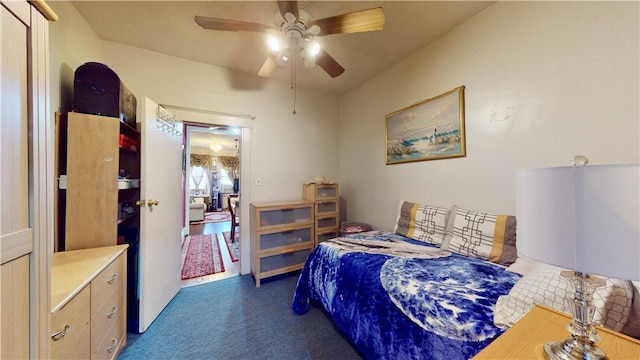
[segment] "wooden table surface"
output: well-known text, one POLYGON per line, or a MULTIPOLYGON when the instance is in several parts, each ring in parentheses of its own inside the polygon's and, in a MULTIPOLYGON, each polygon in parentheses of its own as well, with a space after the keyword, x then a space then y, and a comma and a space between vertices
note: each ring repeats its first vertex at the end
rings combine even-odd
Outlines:
POLYGON ((110 246, 77 250, 56 252, 52 255, 51 262, 51 313, 59 310, 114 260, 129 247, 125 243, 124 245, 110 246))
MULTIPOLYGON (((489 359, 493 360, 502 359, 545 359, 543 345, 548 342, 563 341, 570 336, 567 326, 571 319, 569 315, 565 314, 544 306, 536 305, 531 311, 472 359, 489 359)), ((602 340, 597 345, 603 349, 608 358, 612 360, 623 359, 640 359, 640 341, 605 328, 598 327, 598 333, 602 340)))

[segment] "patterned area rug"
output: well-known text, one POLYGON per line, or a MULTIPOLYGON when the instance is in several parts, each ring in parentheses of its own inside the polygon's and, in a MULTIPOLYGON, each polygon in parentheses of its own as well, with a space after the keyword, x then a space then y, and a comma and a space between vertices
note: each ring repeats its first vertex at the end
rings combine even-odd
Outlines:
POLYGON ((225 210, 226 211, 216 212, 206 212, 203 221, 200 221, 190 222, 190 224, 196 224, 213 223, 220 222, 231 221, 231 216, 229 211, 225 210))
POLYGON ((217 273, 225 271, 216 234, 206 234, 204 235, 193 235, 188 238, 183 245, 183 254, 186 247, 187 249, 182 268, 181 277, 183 280, 217 273))
POLYGON ((239 247, 240 242, 239 239, 239 232, 235 232, 235 241, 231 242, 230 236, 230 232, 223 232, 223 236, 233 262, 237 262, 239 259, 240 250, 239 247))

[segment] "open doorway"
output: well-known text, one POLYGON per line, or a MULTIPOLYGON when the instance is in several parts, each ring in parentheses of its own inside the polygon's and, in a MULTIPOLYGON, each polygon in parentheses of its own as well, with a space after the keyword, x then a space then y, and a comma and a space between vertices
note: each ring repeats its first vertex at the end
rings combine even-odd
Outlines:
POLYGON ((185 153, 184 192, 189 205, 186 211, 187 236, 183 238, 182 255, 182 287, 191 286, 239 275, 240 245, 240 231, 238 226, 240 189, 242 174, 240 170, 241 136, 240 128, 226 125, 200 124, 185 124, 185 153))

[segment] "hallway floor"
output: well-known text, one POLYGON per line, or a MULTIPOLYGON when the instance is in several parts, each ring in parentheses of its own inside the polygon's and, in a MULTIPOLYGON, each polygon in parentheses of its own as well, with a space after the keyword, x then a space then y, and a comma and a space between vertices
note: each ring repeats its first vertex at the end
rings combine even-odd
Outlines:
POLYGON ((228 249, 223 236, 223 232, 230 232, 231 221, 222 221, 224 222, 209 223, 194 225, 190 225, 189 231, 191 235, 206 234, 216 234, 222 257, 225 271, 220 273, 208 275, 196 278, 181 280, 181 286, 185 287, 202 284, 227 278, 239 275, 239 262, 232 262, 228 249))

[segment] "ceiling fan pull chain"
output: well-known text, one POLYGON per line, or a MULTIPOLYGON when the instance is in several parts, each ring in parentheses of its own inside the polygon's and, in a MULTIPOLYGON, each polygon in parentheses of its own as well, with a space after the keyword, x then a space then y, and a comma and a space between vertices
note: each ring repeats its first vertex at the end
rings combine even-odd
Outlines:
MULTIPOLYGON (((296 115, 296 111, 295 106, 296 106, 297 86, 297 71, 296 67, 298 54, 295 54, 291 57, 293 57, 293 61, 291 69, 292 74, 291 77, 292 84, 291 87, 294 91, 293 106, 293 115, 296 115)), ((291 47, 294 51, 295 52, 298 50, 294 42, 295 40, 292 32, 292 47, 291 47)))
POLYGON ((293 50, 290 52, 294 55, 290 57, 294 58, 293 59, 293 63, 290 69, 291 73, 290 80, 290 88, 293 89, 295 85, 294 80, 294 70, 295 62, 297 55, 298 54, 295 54, 297 49, 294 45, 294 37, 292 32, 291 34, 291 45, 290 49, 293 50))

